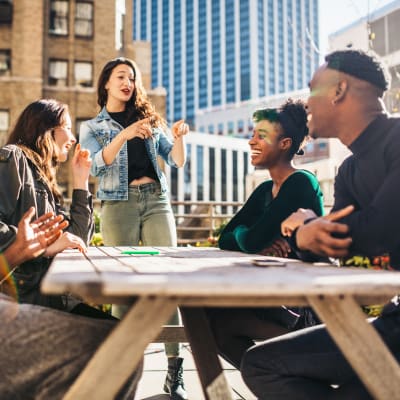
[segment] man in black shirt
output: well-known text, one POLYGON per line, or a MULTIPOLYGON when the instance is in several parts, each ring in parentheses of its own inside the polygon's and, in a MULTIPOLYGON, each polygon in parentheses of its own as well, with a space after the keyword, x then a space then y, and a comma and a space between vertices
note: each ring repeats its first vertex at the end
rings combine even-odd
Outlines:
MULTIPOLYGON (((400 270, 400 238, 398 234, 398 222, 400 218, 400 192, 397 186, 400 181, 400 119, 387 117, 381 98, 388 87, 388 79, 383 67, 375 58, 359 51, 347 50, 334 52, 326 57, 325 62, 315 73, 310 83, 310 96, 308 100, 308 126, 311 135, 316 138, 337 137, 354 153, 342 163, 335 181, 335 199, 333 211, 328 217, 313 218, 307 210, 300 211, 283 223, 282 230, 292 234, 292 242, 300 253, 334 257, 342 257, 355 253, 366 255, 390 254, 392 267, 400 270)), ((242 362, 242 375, 251 390, 261 399, 372 399, 323 326, 300 331, 255 346, 248 351, 242 362)), ((372 323, 395 356, 400 358, 400 309, 397 297, 384 310, 383 315, 372 323)))

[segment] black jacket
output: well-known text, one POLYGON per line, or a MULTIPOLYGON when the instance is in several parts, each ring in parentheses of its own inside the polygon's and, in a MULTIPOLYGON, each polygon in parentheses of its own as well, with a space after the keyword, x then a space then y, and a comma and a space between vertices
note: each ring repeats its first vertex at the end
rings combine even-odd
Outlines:
MULTIPOLYGON (((40 177, 36 169, 17 145, 8 145, 0 149, 0 251, 6 249, 15 239, 17 225, 24 213, 33 205, 36 210, 36 218, 52 210, 57 214, 64 214, 69 223, 68 231, 82 238, 83 242, 88 243, 93 232, 93 215, 92 196, 87 190, 73 190, 72 202, 69 216, 61 209, 61 205, 56 202, 48 186, 40 177)), ((52 260, 44 257, 40 257, 35 260, 31 260, 20 265, 13 274, 19 301, 25 303, 37 304, 60 309, 70 309, 73 304, 67 304, 68 296, 45 296, 40 293, 40 283, 52 260)))

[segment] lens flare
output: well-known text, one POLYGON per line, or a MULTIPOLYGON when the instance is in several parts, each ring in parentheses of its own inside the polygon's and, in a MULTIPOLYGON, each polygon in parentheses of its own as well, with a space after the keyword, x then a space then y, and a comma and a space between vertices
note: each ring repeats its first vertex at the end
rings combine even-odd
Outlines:
POLYGON ((18 301, 18 296, 17 287, 14 278, 12 274, 13 273, 13 269, 10 270, 8 263, 4 255, 0 253, 0 275, 2 278, 0 282, 0 291, 12 297, 18 301))

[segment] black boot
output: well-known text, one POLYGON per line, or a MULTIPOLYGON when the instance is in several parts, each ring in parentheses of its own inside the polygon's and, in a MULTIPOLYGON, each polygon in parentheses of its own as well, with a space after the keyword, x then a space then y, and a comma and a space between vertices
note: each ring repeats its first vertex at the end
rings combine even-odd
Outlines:
POLYGON ((164 385, 164 391, 169 394, 172 400, 188 400, 187 394, 184 387, 183 378, 183 367, 182 369, 183 358, 177 357, 168 357, 168 370, 164 385))

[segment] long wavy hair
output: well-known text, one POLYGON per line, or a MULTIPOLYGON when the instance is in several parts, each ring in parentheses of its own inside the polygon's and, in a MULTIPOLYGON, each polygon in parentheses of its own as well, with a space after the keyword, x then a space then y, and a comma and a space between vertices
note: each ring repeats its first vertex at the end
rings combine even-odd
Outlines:
POLYGON ((148 99, 147 94, 143 86, 142 81, 141 74, 135 62, 127 58, 122 57, 118 57, 107 62, 100 73, 97 84, 97 103, 101 108, 106 105, 108 97, 108 93, 105 87, 114 68, 121 64, 127 65, 133 70, 135 85, 133 93, 131 97, 126 104, 126 108, 128 112, 127 117, 128 121, 135 115, 138 120, 146 118, 150 118, 150 123, 152 127, 166 127, 166 122, 155 110, 153 106, 148 99))
POLYGON ((65 121, 65 117, 68 112, 68 106, 53 99, 43 99, 32 102, 24 109, 17 120, 15 126, 8 137, 7 144, 14 144, 21 148, 25 155, 33 164, 36 168, 40 176, 49 187, 57 201, 61 201, 62 198, 56 180, 56 172, 58 164, 58 150, 54 138, 54 129, 62 125, 65 121))

